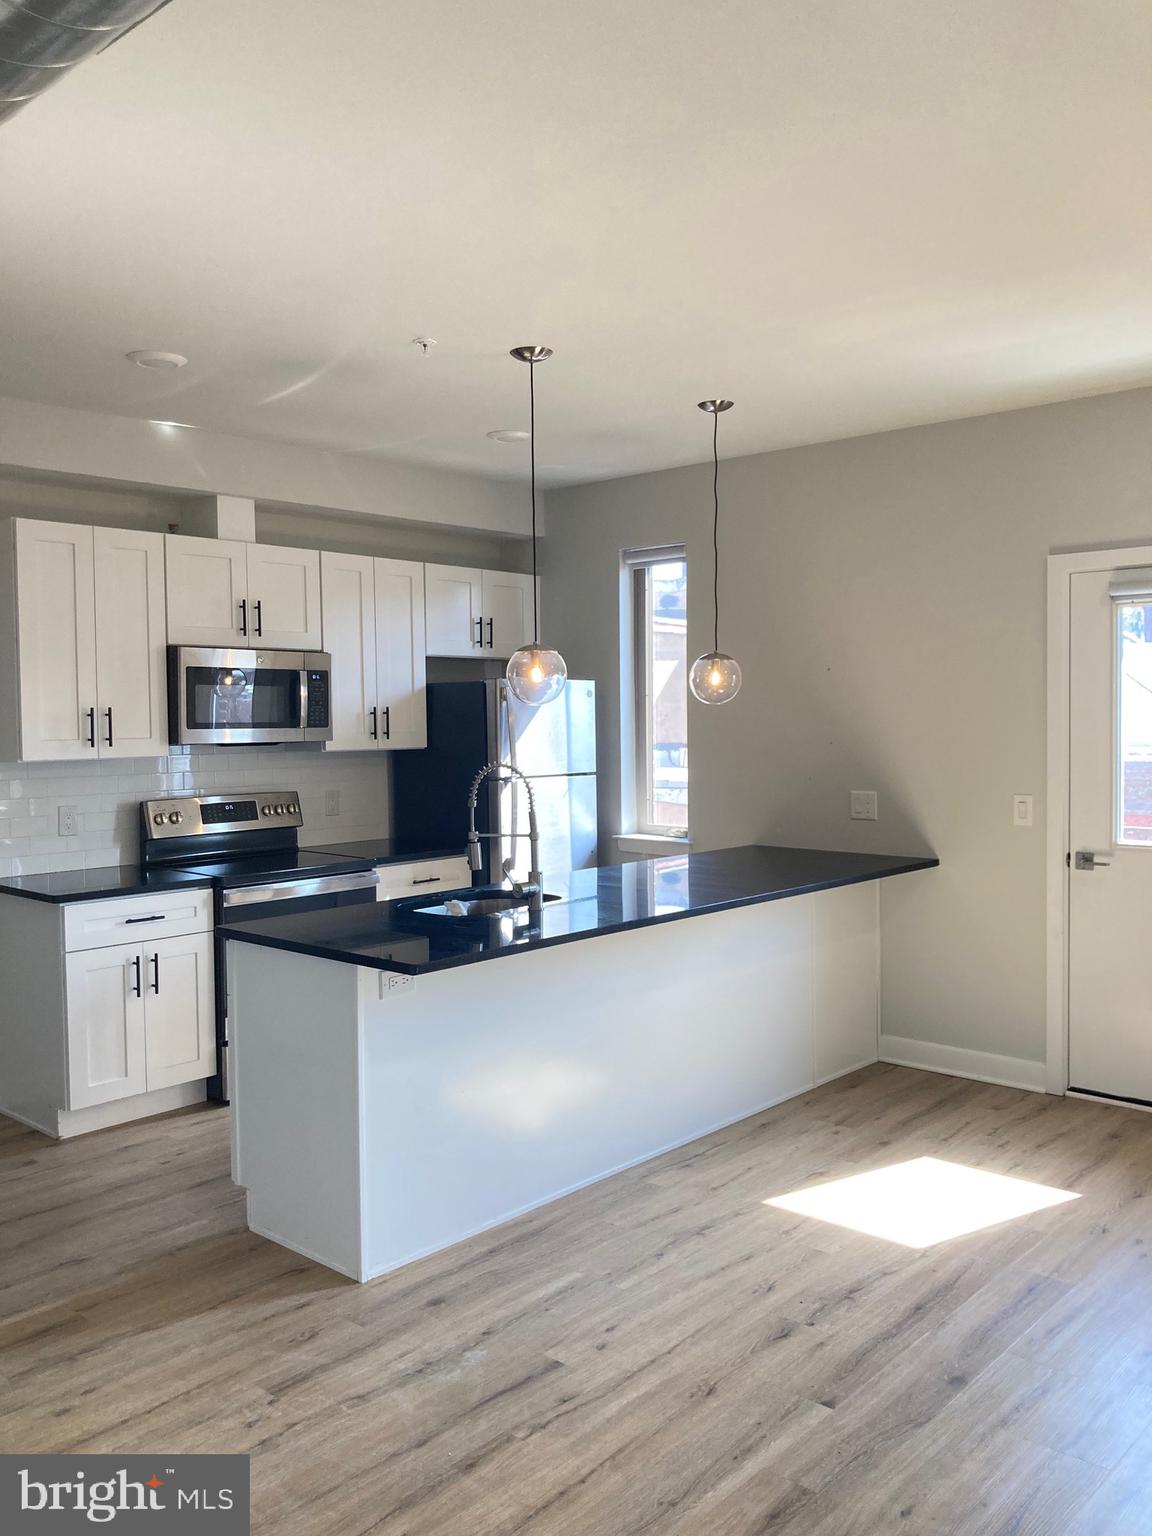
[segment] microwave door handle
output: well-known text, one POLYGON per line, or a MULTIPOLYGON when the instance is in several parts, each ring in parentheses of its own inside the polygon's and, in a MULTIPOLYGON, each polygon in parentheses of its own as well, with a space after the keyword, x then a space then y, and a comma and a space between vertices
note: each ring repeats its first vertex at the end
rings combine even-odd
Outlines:
POLYGON ((309 713, 309 680, 307 668, 301 668, 299 675, 299 726, 301 737, 305 737, 309 713))

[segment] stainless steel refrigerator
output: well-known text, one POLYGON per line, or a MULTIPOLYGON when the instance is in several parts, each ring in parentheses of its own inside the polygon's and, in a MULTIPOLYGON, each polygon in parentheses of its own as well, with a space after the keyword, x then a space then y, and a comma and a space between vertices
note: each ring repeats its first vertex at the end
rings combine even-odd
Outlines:
MULTIPOLYGON (((597 863, 595 683, 571 678, 561 695, 551 703, 532 708, 515 699, 504 680, 430 684, 428 688, 428 748, 397 753, 393 757, 394 836, 433 849, 463 848, 467 830, 467 793, 474 774, 488 761, 517 765, 532 781, 541 838, 541 869, 546 879, 597 863)), ((510 873, 526 878, 530 865, 527 837, 512 839, 512 831, 527 832, 527 802, 523 786, 512 783, 486 785, 477 808, 480 831, 500 831, 501 838, 486 840, 488 880, 499 881, 505 860, 511 859, 510 873)))

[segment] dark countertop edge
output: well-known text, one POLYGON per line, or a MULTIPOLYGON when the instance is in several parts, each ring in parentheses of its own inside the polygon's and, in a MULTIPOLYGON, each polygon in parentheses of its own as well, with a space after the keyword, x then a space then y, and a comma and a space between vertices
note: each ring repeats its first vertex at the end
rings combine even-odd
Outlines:
POLYGON ((468 953, 427 964, 414 964, 353 954, 342 955, 322 946, 249 933, 222 925, 215 932, 227 940, 307 955, 337 963, 350 964, 413 977, 432 974, 566 944, 700 916, 878 880, 938 867, 940 862, 937 857, 913 857, 897 867, 794 886, 775 891, 719 901, 695 907, 687 911, 663 913, 603 925, 588 931, 547 936, 482 954, 468 953))
POLYGON ((0 895, 8 895, 52 905, 63 905, 123 897, 144 896, 160 896, 195 889, 211 889, 213 881, 206 876, 195 876, 163 884, 149 884, 138 882, 58 893, 19 886, 15 882, 21 879, 36 880, 48 880, 54 874, 66 875, 77 871, 54 871, 36 875, 0 877, 0 895))
MULTIPOLYGON (((467 846, 461 845, 455 848, 434 847, 429 850, 396 852, 385 854, 366 852, 348 853, 349 857, 362 857, 378 867, 386 867, 395 864, 426 862, 432 860, 467 857, 467 846)), ((364 839, 328 845, 317 844, 302 848, 301 852, 326 853, 341 852, 358 848, 366 849, 380 846, 373 839, 364 839)))

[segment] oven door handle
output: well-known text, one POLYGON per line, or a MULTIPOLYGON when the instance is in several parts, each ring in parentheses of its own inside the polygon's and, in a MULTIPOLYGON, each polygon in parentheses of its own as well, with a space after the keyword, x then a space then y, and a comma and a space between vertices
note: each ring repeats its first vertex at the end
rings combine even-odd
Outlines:
POLYGON ((294 900, 317 896, 374 888, 379 882, 378 872, 373 870, 345 874, 315 877, 273 884, 225 889, 222 902, 224 908, 294 900))

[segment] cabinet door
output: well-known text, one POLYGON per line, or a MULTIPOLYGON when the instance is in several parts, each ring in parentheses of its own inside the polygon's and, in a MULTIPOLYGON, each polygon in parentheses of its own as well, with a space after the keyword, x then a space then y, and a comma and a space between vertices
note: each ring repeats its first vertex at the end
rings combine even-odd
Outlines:
POLYGON ((95 722, 97 699, 92 528, 20 519, 15 522, 20 718, 20 758, 24 761, 57 761, 97 757, 95 722))
POLYGON ((373 557, 324 552, 321 556, 322 636, 323 649, 332 656, 331 697, 333 736, 324 746, 328 751, 375 750, 379 745, 376 607, 373 557))
POLYGON ((270 648, 302 650, 320 650, 322 634, 320 567, 320 551, 249 544, 247 548, 247 575, 250 606, 250 634, 253 641, 270 648))
POLYGON ((429 564, 425 568, 426 608, 426 647, 428 656, 477 656, 482 654, 482 574, 479 569, 429 564))
POLYGON ((516 649, 531 642, 533 633, 532 579, 530 575, 485 570, 483 574, 482 597, 484 650, 486 654, 507 658, 516 649))
POLYGON ((146 1079, 148 1091, 209 1077, 216 1071, 213 976, 213 938, 211 933, 151 941, 144 946, 146 1041, 146 1079))
POLYGON ((142 953, 138 944, 70 953, 66 960, 67 1045, 68 1059, 68 1108, 73 1110, 145 1092, 147 1087, 142 953))
POLYGON ((241 541, 229 541, 170 534, 166 538, 167 629, 169 642, 178 645, 230 647, 249 645, 252 626, 248 602, 247 545, 241 541))
POLYGON ((102 758, 135 758, 167 752, 168 734, 166 712, 164 535, 143 532, 100 528, 94 530, 96 657, 99 702, 97 728, 99 753, 102 758))
POLYGON ((425 599, 424 568, 421 563, 379 558, 375 560, 377 687, 380 715, 380 745, 387 749, 427 747, 425 599))

